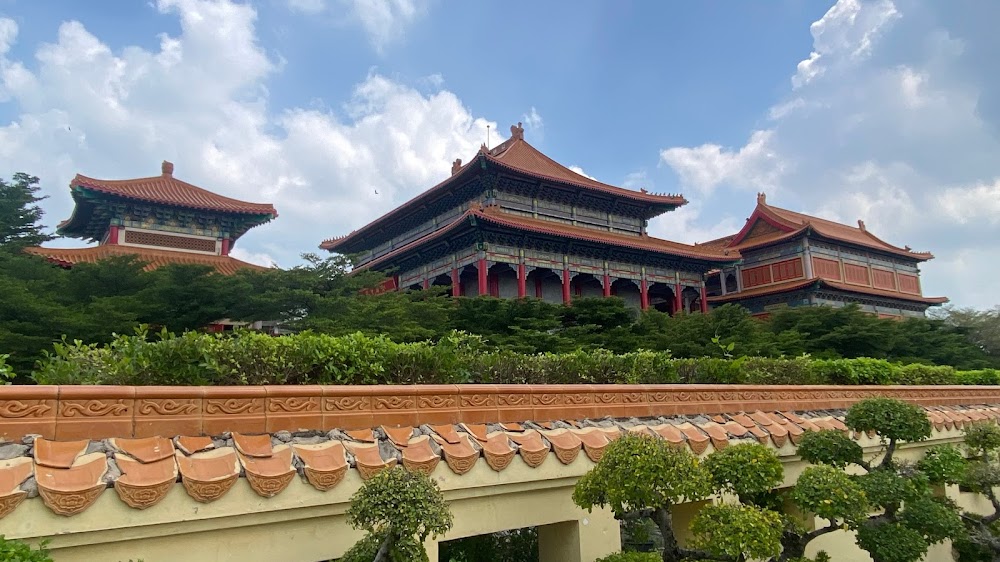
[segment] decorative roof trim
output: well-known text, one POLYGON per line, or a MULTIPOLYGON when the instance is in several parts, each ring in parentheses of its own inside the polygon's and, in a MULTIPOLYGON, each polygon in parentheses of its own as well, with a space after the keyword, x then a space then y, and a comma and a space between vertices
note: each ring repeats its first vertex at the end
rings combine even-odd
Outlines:
POLYGON ((931 305, 937 305, 949 302, 947 297, 927 297, 906 293, 877 289, 870 287, 855 285, 833 281, 822 278, 814 278, 812 279, 796 280, 753 288, 746 291, 708 297, 707 302, 712 303, 724 303, 777 294, 803 289, 815 285, 840 291, 887 298, 911 302, 916 302, 931 305))

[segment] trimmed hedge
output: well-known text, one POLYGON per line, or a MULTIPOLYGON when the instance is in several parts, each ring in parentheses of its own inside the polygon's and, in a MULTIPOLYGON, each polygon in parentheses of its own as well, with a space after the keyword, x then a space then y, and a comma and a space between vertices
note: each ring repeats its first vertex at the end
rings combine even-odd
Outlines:
POLYGON ((642 351, 620 354, 602 350, 528 355, 489 348, 480 337, 455 332, 436 343, 396 343, 387 338, 361 335, 332 336, 308 332, 276 337, 250 331, 224 335, 189 332, 179 336, 163 333, 151 339, 146 333, 117 337, 108 345, 61 342, 37 366, 32 378, 39 384, 188 385, 339 384, 457 384, 461 383, 598 384, 616 383, 635 384, 699 383, 712 384, 823 384, 856 385, 906 384, 919 385, 956 384, 989 385, 1000 384, 1000 370, 959 371, 949 366, 899 365, 875 358, 813 360, 806 357, 779 359, 757 357, 673 359, 668 351, 642 351))

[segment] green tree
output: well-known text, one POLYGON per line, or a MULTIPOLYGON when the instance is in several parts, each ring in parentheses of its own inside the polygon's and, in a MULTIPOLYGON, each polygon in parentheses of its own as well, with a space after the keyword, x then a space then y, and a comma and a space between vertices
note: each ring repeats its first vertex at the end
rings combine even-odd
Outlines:
POLYGON ((774 487, 781 480, 781 465, 772 452, 758 445, 738 445, 714 454, 703 464, 686 449, 673 447, 664 440, 649 435, 625 435, 608 446, 600 462, 579 480, 573 492, 574 503, 584 508, 609 507, 619 520, 651 519, 659 529, 664 545, 661 559, 665 562, 678 562, 685 559, 740 560, 770 558, 780 553, 780 518, 776 513, 752 504, 719 504, 703 509, 693 522, 694 548, 680 547, 673 525, 671 511, 674 505, 705 499, 713 493, 738 490, 754 496, 774 487), (749 457, 763 459, 761 463, 736 466, 749 457))
POLYGON ((365 530, 367 534, 343 556, 340 562, 427 562, 428 558, 422 543, 429 537, 435 537, 444 533, 452 527, 453 521, 452 516, 437 485, 426 475, 408 471, 400 467, 393 467, 380 472, 367 481, 352 497, 348 514, 348 522, 353 528, 365 530))
POLYGON ((44 213, 38 203, 46 198, 38 197, 39 178, 23 173, 15 173, 10 184, 0 177, 0 248, 18 250, 27 246, 35 246, 53 238, 44 234, 41 219, 44 213))
POLYGON ((801 556, 809 542, 823 534, 841 529, 856 530, 858 546, 867 551, 875 562, 915 562, 923 557, 932 544, 965 536, 957 508, 948 501, 934 496, 932 486, 946 483, 956 478, 963 460, 951 449, 934 449, 917 465, 897 461, 895 457, 899 443, 923 441, 930 436, 931 427, 924 411, 919 407, 893 399, 875 398, 860 401, 849 409, 844 422, 850 430, 860 433, 876 432, 883 445, 880 458, 865 459, 861 446, 840 431, 828 430, 804 435, 797 451, 804 460, 816 465, 806 469, 795 484, 791 499, 800 509, 828 520, 827 526, 807 532, 787 528, 783 542, 787 556, 801 556), (842 468, 854 465, 865 473, 856 477, 847 477, 842 468))

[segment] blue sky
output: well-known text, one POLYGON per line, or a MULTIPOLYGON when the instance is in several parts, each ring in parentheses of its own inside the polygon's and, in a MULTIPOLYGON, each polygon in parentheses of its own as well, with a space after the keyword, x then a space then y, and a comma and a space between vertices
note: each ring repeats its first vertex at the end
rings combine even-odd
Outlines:
POLYGON ((525 121, 527 140, 554 158, 608 183, 685 194, 692 204, 651 224, 654 234, 690 243, 737 231, 762 190, 774 204, 851 223, 862 217, 870 230, 892 242, 937 254, 925 267, 925 294, 947 295, 958 305, 986 307, 1000 302, 987 280, 1000 274, 1000 127, 1000 91, 993 72, 1000 45, 988 23, 998 21, 1000 7, 985 3, 941 4, 927 0, 720 2, 535 2, 471 3, 407 0, 181 0, 82 2, 71 0, 0 0, 0 176, 23 170, 42 177, 50 225, 68 216, 72 206, 66 187, 74 173, 109 178, 155 175, 162 159, 174 160, 178 177, 231 196, 275 203, 282 217, 242 238, 236 250, 243 259, 289 266, 327 237, 347 233, 446 177, 453 158, 469 159, 491 128, 494 145, 514 122, 525 121))

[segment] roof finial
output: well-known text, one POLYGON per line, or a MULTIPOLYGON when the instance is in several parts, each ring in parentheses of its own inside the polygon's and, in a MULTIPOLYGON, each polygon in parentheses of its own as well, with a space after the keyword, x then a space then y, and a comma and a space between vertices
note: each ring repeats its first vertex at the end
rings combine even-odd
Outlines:
POLYGON ((760 191, 757 195, 757 204, 766 204, 766 193, 760 191))
POLYGON ((524 136, 524 130, 521 122, 518 122, 517 125, 512 125, 510 129, 511 131, 511 139, 523 140, 524 136))
POLYGON ((174 164, 168 161, 164 160, 161 165, 161 171, 164 176, 172 176, 174 169, 174 164))
POLYGON ((459 158, 453 162, 451 174, 454 175, 461 169, 462 165, 462 160, 459 158))
POLYGON ((859 219, 858 221, 858 225, 861 231, 865 231, 866 233, 866 226, 863 220, 859 219))

